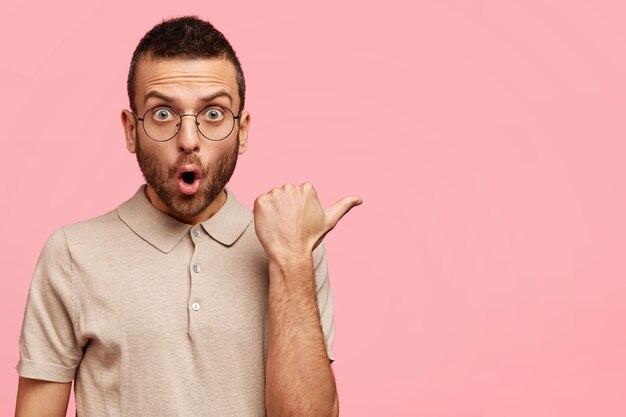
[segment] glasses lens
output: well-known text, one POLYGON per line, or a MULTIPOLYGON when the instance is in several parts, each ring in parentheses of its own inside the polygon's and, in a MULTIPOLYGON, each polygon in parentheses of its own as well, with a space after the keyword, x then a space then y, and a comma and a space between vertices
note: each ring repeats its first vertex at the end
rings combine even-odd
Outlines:
POLYGON ((199 131, 210 140, 221 140, 227 137, 232 132, 234 125, 234 115, 229 109, 219 106, 211 106, 202 110, 197 117, 199 131))
POLYGON ((157 141, 165 141, 171 139, 177 133, 180 122, 180 117, 174 110, 168 107, 159 106, 148 110, 145 114, 143 124, 146 134, 151 138, 157 141))

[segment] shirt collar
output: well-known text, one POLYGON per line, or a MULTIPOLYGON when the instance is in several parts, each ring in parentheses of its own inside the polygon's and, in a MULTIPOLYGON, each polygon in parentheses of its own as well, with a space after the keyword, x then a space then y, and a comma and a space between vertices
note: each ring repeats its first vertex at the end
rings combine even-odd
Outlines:
MULTIPOLYGON (((132 197, 117 208, 117 213, 121 220, 141 238, 164 253, 169 253, 193 226, 179 221, 155 208, 148 199, 145 193, 146 184, 143 184, 132 197)), ((208 219, 200 223, 209 235, 214 239, 227 246, 232 245, 243 233, 252 220, 252 213, 237 200, 229 187, 224 187, 227 197, 225 202, 219 210, 208 219)))

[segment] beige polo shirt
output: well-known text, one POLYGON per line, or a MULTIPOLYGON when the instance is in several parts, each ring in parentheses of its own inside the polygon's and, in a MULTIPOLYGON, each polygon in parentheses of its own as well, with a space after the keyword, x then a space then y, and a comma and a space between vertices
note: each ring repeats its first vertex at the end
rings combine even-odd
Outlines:
MULTIPOLYGON (((43 248, 30 287, 19 344, 20 359, 15 369, 24 377, 61 382, 75 381, 76 412, 82 417, 115 416, 256 417, 265 415, 264 388, 268 332, 268 260, 255 232, 253 214, 226 188, 227 199, 219 211, 206 221, 192 226, 178 221, 154 208, 146 197, 143 184, 134 196, 114 210, 97 218, 61 228, 50 237, 43 248)), ((334 359, 331 350, 334 338, 333 302, 323 242, 313 251, 318 306, 329 359, 334 359)))

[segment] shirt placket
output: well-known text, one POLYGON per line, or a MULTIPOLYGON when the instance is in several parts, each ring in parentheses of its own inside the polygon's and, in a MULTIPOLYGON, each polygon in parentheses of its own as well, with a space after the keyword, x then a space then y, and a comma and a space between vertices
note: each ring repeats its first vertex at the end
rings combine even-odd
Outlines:
POLYGON ((208 237, 204 232, 199 224, 190 229, 190 233, 194 248, 189 266, 190 280, 190 287, 188 303, 189 325, 188 332, 190 337, 198 336, 202 325, 203 319, 206 315, 209 306, 207 305, 208 299, 208 274, 207 276, 208 269, 207 265, 202 263, 202 260, 207 258, 200 255, 205 252, 208 237))

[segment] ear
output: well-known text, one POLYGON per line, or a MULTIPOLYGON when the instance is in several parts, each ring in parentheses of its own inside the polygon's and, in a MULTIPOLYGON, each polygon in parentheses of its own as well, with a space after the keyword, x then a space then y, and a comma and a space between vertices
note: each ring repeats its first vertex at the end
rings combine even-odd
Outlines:
POLYGON ((242 111, 239 126, 239 149, 238 153, 243 154, 247 148, 248 130, 249 132, 250 114, 246 111, 242 111))
POLYGON ((133 113, 125 109, 121 113, 121 119, 125 134, 127 150, 131 153, 136 153, 136 145, 135 140, 137 132, 136 131, 138 122, 133 113))

